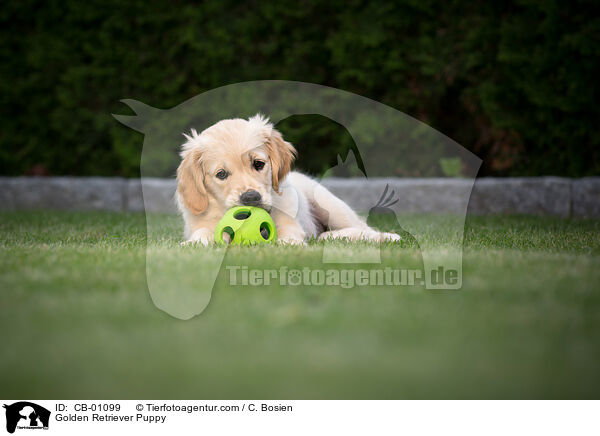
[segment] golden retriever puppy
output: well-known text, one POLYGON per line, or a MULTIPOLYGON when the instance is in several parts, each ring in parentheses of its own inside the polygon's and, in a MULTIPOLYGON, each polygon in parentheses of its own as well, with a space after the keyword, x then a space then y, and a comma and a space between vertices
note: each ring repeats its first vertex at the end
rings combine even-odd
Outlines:
POLYGON ((378 241, 399 240, 399 235, 379 232, 369 227, 351 208, 316 181, 298 172, 290 172, 296 153, 295 148, 283 139, 281 135, 265 117, 257 115, 247 120, 241 119, 222 120, 198 134, 194 129, 187 135, 180 154, 182 160, 177 172, 177 186, 176 201, 185 223, 184 233, 187 243, 213 244, 215 226, 229 208, 241 205, 261 207, 270 213, 276 226, 279 244, 303 244, 307 238, 323 238, 378 241))

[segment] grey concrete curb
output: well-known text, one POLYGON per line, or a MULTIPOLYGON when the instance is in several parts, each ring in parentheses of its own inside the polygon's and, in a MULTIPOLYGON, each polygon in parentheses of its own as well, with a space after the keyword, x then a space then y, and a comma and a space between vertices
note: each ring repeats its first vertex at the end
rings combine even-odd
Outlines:
POLYGON ((125 190, 126 180, 121 178, 81 177, 0 177, 0 210, 40 209, 79 210, 98 210, 121 211, 126 210, 126 194, 125 190))
MULTIPOLYGON (((322 184, 359 211, 366 212, 377 203, 387 185, 395 192, 400 212, 460 213, 468 207, 468 213, 476 215, 497 214, 522 214, 585 218, 600 217, 600 177, 573 179, 553 177, 533 177, 529 178, 481 178, 476 180, 469 198, 472 181, 464 179, 409 179, 387 178, 325 179, 322 184)), ((46 209, 79 210, 144 211, 144 205, 149 212, 176 213, 173 198, 176 185, 173 179, 145 178, 143 182, 139 179, 88 177, 0 177, 0 210, 46 209)))

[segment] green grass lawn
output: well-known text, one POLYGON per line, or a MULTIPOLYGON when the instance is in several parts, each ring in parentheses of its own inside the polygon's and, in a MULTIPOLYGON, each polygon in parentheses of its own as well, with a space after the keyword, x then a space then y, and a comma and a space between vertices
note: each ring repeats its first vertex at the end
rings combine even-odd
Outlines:
MULTIPOLYGON (((276 284, 266 287, 230 286, 226 264, 275 269, 282 265, 320 265, 323 243, 300 247, 254 247, 228 250, 209 305, 202 315, 187 321, 177 320, 157 309, 149 296, 146 274, 146 226, 144 214, 41 212, 0 213, 0 391, 3 398, 265 398, 597 398, 600 381, 600 222, 520 217, 467 218, 463 265, 463 288, 457 291, 428 291, 419 286, 395 287, 281 287, 276 284)), ((180 224, 177 217, 156 217, 163 222, 164 236, 159 245, 167 258, 188 262, 209 255, 206 249, 179 246, 180 224)), ((421 252, 415 241, 407 237, 401 244, 382 247, 382 265, 400 262, 407 268, 422 268, 421 252)), ((363 245, 336 245, 338 250, 362 250, 363 245)))

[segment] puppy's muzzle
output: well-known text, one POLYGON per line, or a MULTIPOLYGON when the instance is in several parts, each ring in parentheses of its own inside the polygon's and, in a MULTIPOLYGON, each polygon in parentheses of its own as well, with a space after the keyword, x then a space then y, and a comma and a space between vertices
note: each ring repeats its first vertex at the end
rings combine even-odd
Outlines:
POLYGON ((253 206, 258 206, 261 204, 262 198, 260 193, 255 190, 247 190, 240 195, 240 202, 242 205, 253 206))

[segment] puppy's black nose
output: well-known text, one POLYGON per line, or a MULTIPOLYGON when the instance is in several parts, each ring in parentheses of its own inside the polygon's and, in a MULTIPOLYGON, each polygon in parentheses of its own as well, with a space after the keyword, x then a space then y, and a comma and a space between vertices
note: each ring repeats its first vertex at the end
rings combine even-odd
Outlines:
POLYGON ((249 190, 247 191, 246 191, 240 195, 240 201, 243 205, 254 206, 259 205, 261 201, 261 197, 260 193, 255 190, 249 190))

